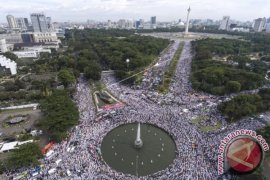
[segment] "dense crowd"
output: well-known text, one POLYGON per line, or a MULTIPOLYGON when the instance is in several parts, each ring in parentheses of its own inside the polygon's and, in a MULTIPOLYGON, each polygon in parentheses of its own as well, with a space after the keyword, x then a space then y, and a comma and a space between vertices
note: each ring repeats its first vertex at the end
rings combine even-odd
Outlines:
POLYGON ((146 70, 144 74, 144 78, 141 84, 140 85, 140 89, 155 90, 157 90, 158 85, 160 85, 163 79, 163 76, 166 70, 174 56, 175 52, 176 52, 180 42, 178 41, 174 41, 166 50, 163 54, 161 54, 158 61, 153 67, 146 70))
MULTIPOLYGON (((253 130, 263 126, 263 122, 249 120, 241 121, 229 125, 217 111, 217 104, 223 99, 206 94, 194 92, 189 81, 192 57, 191 52, 191 43, 186 41, 177 69, 170 88, 170 93, 163 95, 158 94, 151 88, 147 88, 147 82, 153 85, 155 78, 154 68, 145 75, 145 84, 140 88, 132 88, 119 84, 115 84, 116 81, 112 75, 108 74, 102 77, 103 81, 115 96, 125 103, 125 107, 114 111, 114 113, 100 114, 96 114, 95 108, 88 83, 81 77, 79 81, 75 98, 80 112, 80 124, 71 131, 68 139, 59 144, 54 147, 55 154, 52 158, 43 160, 44 168, 39 176, 45 179, 134 179, 138 177, 117 172, 108 166, 102 159, 100 147, 103 137, 112 129, 122 124, 132 122, 151 123, 167 131, 172 136, 175 141, 177 149, 177 154, 175 160, 168 168, 154 174, 143 177, 140 179, 215 179, 219 178, 217 171, 217 162, 218 148, 220 141, 229 133, 234 130, 244 128, 253 130), (198 126, 192 123, 193 119, 200 116, 208 118, 200 125, 212 125, 218 122, 222 123, 222 128, 214 132, 203 133, 199 130, 198 126), (54 167, 57 171, 49 175, 48 171, 54 167), (58 159, 62 159, 60 163, 56 163, 58 159), (196 149, 191 145, 196 143, 196 149)), ((172 58, 173 54, 179 45, 179 42, 175 42, 168 50, 169 55, 165 55, 161 56, 159 64, 172 58)), ((231 180, 236 177, 228 175, 231 180)))

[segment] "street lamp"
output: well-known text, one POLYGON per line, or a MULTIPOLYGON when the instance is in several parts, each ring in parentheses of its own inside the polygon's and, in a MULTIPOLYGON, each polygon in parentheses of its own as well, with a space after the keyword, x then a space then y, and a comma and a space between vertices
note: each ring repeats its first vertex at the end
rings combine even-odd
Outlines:
POLYGON ((130 59, 126 59, 127 67, 127 72, 129 69, 129 65, 130 59))

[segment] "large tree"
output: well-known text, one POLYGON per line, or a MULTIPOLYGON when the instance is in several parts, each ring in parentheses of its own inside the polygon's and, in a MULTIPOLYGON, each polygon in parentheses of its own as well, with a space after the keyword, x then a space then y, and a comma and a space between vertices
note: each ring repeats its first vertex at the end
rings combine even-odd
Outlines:
POLYGON ((14 150, 8 158, 6 164, 3 165, 5 165, 10 169, 15 169, 23 167, 32 167, 36 166, 40 164, 38 160, 42 157, 42 154, 38 144, 34 143, 25 143, 27 144, 20 145, 19 148, 14 150))
POLYGON ((101 68, 99 64, 95 62, 90 62, 84 69, 84 73, 86 78, 94 80, 100 80, 101 76, 101 68))
POLYGON ((72 84, 74 84, 76 80, 75 81, 75 77, 72 71, 68 69, 63 69, 59 71, 58 76, 59 80, 62 82, 65 87, 67 87, 72 84))
POLYGON ((67 136, 67 131, 73 126, 78 124, 79 115, 77 106, 75 104, 68 95, 66 91, 60 90, 58 90, 53 92, 53 94, 42 101, 40 106, 42 111, 44 114, 44 118, 40 121, 40 125, 42 129, 46 131, 49 135, 50 139, 56 141, 60 141, 67 136))
POLYGON ((3 55, 9 59, 16 61, 18 59, 17 55, 13 54, 15 53, 9 52, 5 52, 3 55))

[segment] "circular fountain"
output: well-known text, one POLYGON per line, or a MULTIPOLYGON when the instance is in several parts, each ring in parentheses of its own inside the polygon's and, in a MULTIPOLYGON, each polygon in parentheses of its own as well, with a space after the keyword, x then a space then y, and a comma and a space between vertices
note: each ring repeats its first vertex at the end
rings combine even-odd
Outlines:
POLYGON ((101 145, 101 152, 103 160, 112 168, 117 171, 138 176, 144 176, 155 173, 162 170, 166 169, 169 165, 173 163, 177 151, 175 143, 171 136, 164 130, 154 125, 149 124, 131 123, 118 126, 109 132, 104 138, 101 145))

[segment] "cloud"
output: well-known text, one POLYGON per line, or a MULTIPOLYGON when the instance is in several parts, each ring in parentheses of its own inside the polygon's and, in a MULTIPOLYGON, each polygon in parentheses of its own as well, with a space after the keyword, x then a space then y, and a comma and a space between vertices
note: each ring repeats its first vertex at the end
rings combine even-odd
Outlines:
POLYGON ((0 22, 6 22, 5 18, 8 13, 18 17, 29 17, 32 12, 44 12, 49 16, 51 16, 54 21, 65 21, 69 20, 74 21, 86 21, 87 19, 100 20, 127 18, 139 19, 140 18, 149 19, 151 16, 156 15, 158 20, 167 20, 184 19, 186 16, 186 11, 189 5, 191 6, 191 18, 199 18, 204 19, 208 18, 215 19, 220 19, 225 15, 230 15, 232 19, 243 20, 252 20, 259 17, 270 16, 269 10, 270 8, 270 0, 212 0, 137 0, 9 0, 8 2, 5 0, 0 0, 0 22))

